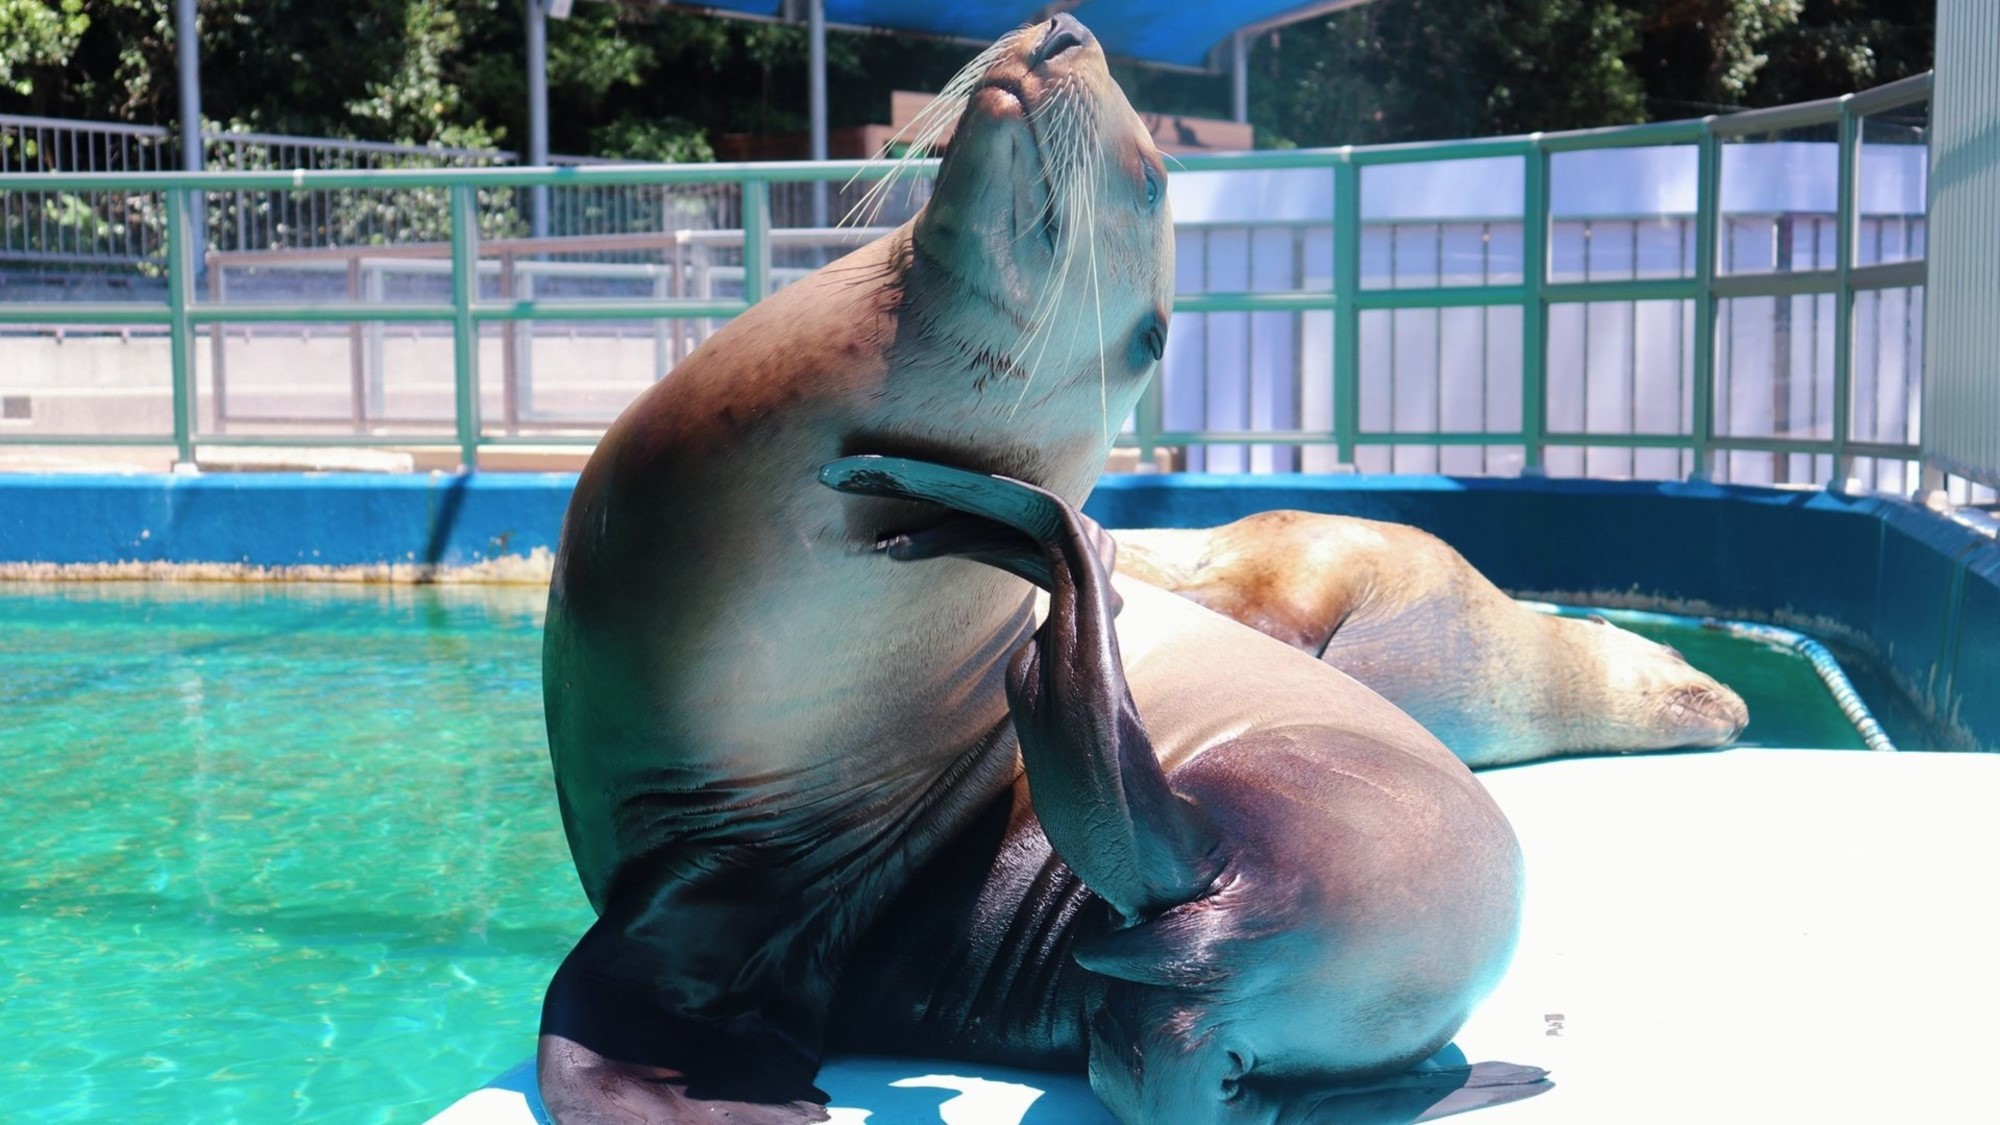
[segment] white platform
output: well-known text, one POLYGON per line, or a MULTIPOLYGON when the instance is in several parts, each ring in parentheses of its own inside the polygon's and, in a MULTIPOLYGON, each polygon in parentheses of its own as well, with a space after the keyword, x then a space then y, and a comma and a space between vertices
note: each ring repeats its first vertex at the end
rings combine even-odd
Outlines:
MULTIPOLYGON (((1726 1122, 2000 1122, 2000 1103, 1988 1089, 2000 1067, 2000 756, 1736 750, 1724 752, 1545 763, 1483 775, 1522 838, 1530 881, 1521 945, 1510 974, 1456 1040, 1467 1056, 1547 1067, 1557 1086, 1547 1095, 1465 1116, 1468 1125, 1726 1122)), ((1100 1125, 1111 1122, 1080 1079, 926 1061, 838 1060, 821 1077, 843 1125, 1100 1125)), ((433 1119, 451 1125, 540 1121, 527 1063, 433 1119)))

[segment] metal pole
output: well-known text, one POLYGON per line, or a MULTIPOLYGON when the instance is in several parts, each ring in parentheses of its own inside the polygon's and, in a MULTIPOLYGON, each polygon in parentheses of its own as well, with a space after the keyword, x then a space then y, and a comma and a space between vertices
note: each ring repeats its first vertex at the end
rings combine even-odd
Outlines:
POLYGON ((204 167, 199 68, 199 42, 195 0, 176 0, 175 18, 176 47, 180 85, 179 96, 183 150, 182 167, 188 171, 202 171, 204 167))
POLYGON ((1547 347, 1548 305, 1546 289, 1549 248, 1549 154, 1540 146, 1538 134, 1534 136, 1536 148, 1525 157, 1523 249, 1523 284, 1526 291, 1523 307, 1522 344, 1522 422, 1524 445, 1523 476, 1544 476, 1547 470, 1544 463, 1547 404, 1547 347))
POLYGON ((1695 277, 1698 291, 1694 301, 1694 351, 1691 367, 1691 434, 1694 445, 1689 479, 1709 481, 1715 475, 1716 461, 1712 444, 1714 433, 1717 298, 1714 292, 1719 229, 1721 141, 1713 131, 1714 117, 1704 119, 1705 131, 1699 140, 1695 238, 1695 277))
POLYGON ((195 374, 192 350, 193 326, 188 314, 193 272, 188 213, 189 193, 169 188, 164 194, 167 244, 167 274, 173 423, 176 451, 175 472, 192 471, 195 467, 195 374))
POLYGON ((473 186, 463 184, 451 186, 451 268, 453 307, 453 343, 456 435, 461 458, 460 472, 476 471, 481 429, 476 369, 478 334, 472 306, 477 298, 477 198, 473 186))
MULTIPOLYGON (((810 158, 815 161, 828 160, 828 127, 825 0, 808 0, 809 60, 810 158)), ((813 185, 813 221, 815 227, 824 228, 828 222, 828 204, 827 185, 821 180, 813 185)))
POLYGON ((1335 298, 1333 344, 1334 418, 1339 463, 1352 467, 1356 464, 1359 428, 1360 312, 1360 244, 1362 232, 1360 200, 1361 169, 1352 162, 1350 150, 1343 149, 1334 168, 1333 260, 1332 275, 1335 298))
MULTIPOLYGON (((179 80, 179 94, 182 140, 182 168, 188 171, 199 172, 205 169, 205 149, 202 126, 199 63, 199 32, 195 0, 176 0, 174 23, 179 80)), ((195 277, 203 276, 206 268, 204 249, 206 244, 205 196, 198 191, 187 195, 187 224, 183 234, 191 237, 194 245, 183 248, 194 263, 195 277)))
MULTIPOLYGON (((528 162, 534 167, 547 166, 549 155, 547 69, 547 17, 546 0, 524 0, 526 7, 527 69, 529 112, 528 162)), ((548 191, 546 185, 531 188, 530 232, 535 239, 548 237, 548 191)))
POLYGON ((1846 492, 1853 469, 1853 458, 1847 451, 1851 426, 1853 311, 1855 296, 1851 277, 1858 221, 1857 190, 1860 153, 1860 121, 1852 107, 1852 95, 1842 95, 1838 139, 1836 267, 1837 289, 1834 295, 1832 438, 1832 462, 1829 480, 1822 483, 1846 492))
POLYGON ((1231 42, 1232 56, 1232 119, 1239 123, 1247 123, 1249 110, 1248 87, 1248 36, 1239 29, 1232 36, 1231 42))

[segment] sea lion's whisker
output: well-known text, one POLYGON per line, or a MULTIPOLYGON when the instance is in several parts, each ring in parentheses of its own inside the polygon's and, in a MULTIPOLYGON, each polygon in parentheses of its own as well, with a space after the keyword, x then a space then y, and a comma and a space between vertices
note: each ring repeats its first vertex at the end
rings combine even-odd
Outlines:
MULTIPOLYGON (((877 154, 877 159, 886 158, 899 143, 906 143, 905 151, 886 175, 879 179, 843 217, 842 224, 871 225, 878 221, 893 187, 934 147, 936 142, 962 115, 973 91, 995 61, 1011 48, 1018 34, 1006 37, 984 50, 947 81, 932 101, 886 142, 877 154)), ((846 184, 851 187, 856 179, 851 177, 846 184)))

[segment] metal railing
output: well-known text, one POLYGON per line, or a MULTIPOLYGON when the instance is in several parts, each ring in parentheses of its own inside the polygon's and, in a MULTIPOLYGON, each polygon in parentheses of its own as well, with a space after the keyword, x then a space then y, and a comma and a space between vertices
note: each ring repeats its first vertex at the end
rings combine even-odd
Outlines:
MULTIPOLYGON (((384 199, 378 192, 347 189, 296 190, 289 182, 281 189, 207 193, 199 209, 206 247, 225 253, 382 245, 446 240, 449 233, 448 200, 443 192, 415 188, 384 199)), ((0 265, 30 263, 54 267, 128 266, 153 263, 164 251, 164 211, 146 192, 62 189, 7 191, 0 214, 0 265)), ((545 211, 544 236, 565 237, 661 233, 687 229, 741 228, 732 195, 708 185, 576 184, 490 191, 479 225, 487 238, 530 234, 535 208, 545 211)), ((519 154, 509 150, 402 144, 212 129, 202 134, 209 171, 345 171, 518 166, 519 154)), ((168 172, 179 168, 180 135, 162 127, 0 114, 0 173, 168 172)), ((772 193, 774 226, 806 226, 814 213, 813 184, 772 193)), ((604 167, 620 162, 600 157, 553 155, 554 167, 604 167)), ((857 189, 840 184, 832 192, 836 217, 858 199, 857 189)))
MULTIPOLYGON (((1364 451, 1507 447, 1521 472, 1546 472, 1552 455, 1581 450, 1651 450, 1672 453, 1688 475, 1715 476, 1719 456, 1799 457, 1820 480, 1845 480, 1856 458, 1909 463, 1921 456, 1914 440, 1855 424, 1854 312, 1857 302, 1922 293, 1926 271, 1920 254, 1862 259, 1857 194, 1863 121, 1927 102, 1929 75, 1839 99, 1683 122, 1456 142, 1186 157, 1188 173, 1319 170, 1333 181, 1324 240, 1296 235, 1295 247, 1313 247, 1319 281, 1290 287, 1184 292, 1175 301, 1176 314, 1317 317, 1327 323, 1326 364, 1299 379, 1328 406, 1309 424, 1298 411, 1280 425, 1169 427, 1160 379, 1154 382, 1121 440, 1149 463, 1166 447, 1277 446, 1323 449, 1339 464, 1355 465, 1364 451), (1418 287, 1364 275, 1364 234, 1383 225, 1362 222, 1363 173, 1368 169, 1465 160, 1518 161, 1522 179, 1517 268, 1497 276, 1440 276, 1418 287), (1567 153, 1663 147, 1691 149, 1699 172, 1692 215, 1671 219, 1687 258, 1684 269, 1614 280, 1551 274, 1552 244, 1595 233, 1551 214, 1551 161, 1567 153), (1606 305, 1676 308, 1686 320, 1684 400, 1673 425, 1645 433, 1551 421, 1551 315, 1606 305), (1519 368, 1502 421, 1413 427, 1365 406, 1361 339, 1412 311, 1446 317, 1476 314, 1517 324, 1508 365, 1519 368), (1803 333, 1814 347, 1823 420, 1798 431, 1736 432, 1716 398, 1730 361, 1719 327, 1756 301, 1802 309, 1826 323, 1803 333), (1829 216, 1807 218, 1803 237, 1794 216, 1724 215, 1722 153, 1732 143, 1828 126, 1834 133, 1836 200, 1829 216), (1730 271, 1723 232, 1762 225, 1782 242, 1766 267, 1730 271)), ((31 192, 114 193, 156 201, 166 242, 155 261, 167 284, 165 302, 0 302, 0 325, 95 325, 164 330, 170 343, 172 433, 50 435, 0 430, 0 443, 150 444, 169 439, 186 461, 197 444, 317 444, 402 446, 449 440, 469 467, 482 447, 595 441, 595 432, 523 433, 509 422, 498 433, 482 421, 478 346, 484 325, 709 322, 737 315, 795 263, 775 237, 774 200, 807 199, 814 184, 862 185, 886 173, 884 164, 830 162, 683 166, 583 165, 552 169, 489 168, 208 172, 201 174, 0 174, 0 213, 11 197, 31 192), (451 436, 401 433, 259 434, 200 424, 194 343, 231 325, 425 325, 449 336, 452 374, 451 436), (443 238, 435 254, 449 291, 415 300, 357 299, 237 303, 197 297, 205 270, 228 264, 189 238, 189 216, 203 201, 235 194, 345 192, 438 197, 443 238), (492 217, 522 188, 585 201, 654 192, 657 199, 699 199, 702 216, 694 224, 645 207, 605 225, 715 230, 735 243, 740 289, 729 295, 693 295, 686 288, 640 297, 522 296, 519 287, 482 292, 482 277, 495 277, 493 240, 518 233, 492 217)), ((537 256, 532 243, 508 241, 504 252, 515 263, 537 256)))

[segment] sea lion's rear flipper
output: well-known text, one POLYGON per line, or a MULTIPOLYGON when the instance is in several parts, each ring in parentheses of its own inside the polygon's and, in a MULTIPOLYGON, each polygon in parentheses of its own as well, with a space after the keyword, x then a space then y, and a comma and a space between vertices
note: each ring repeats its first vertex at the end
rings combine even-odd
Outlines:
POLYGON ((1281 1120, 1342 1125, 1413 1125, 1538 1095, 1554 1088, 1544 1069, 1499 1062, 1468 1064, 1455 1045, 1449 1045, 1439 1054, 1409 1070, 1361 1084, 1335 1087, 1297 1100, 1290 1115, 1281 1115, 1281 1120))
POLYGON ((827 1097, 812 1084, 819 1056, 779 1030, 752 1017, 717 1025, 676 1018, 653 1002, 653 991, 619 974, 648 961, 645 949, 623 948, 614 932, 601 922, 580 941, 552 979, 545 1001, 537 1057, 537 1081, 543 1103, 558 1125, 641 1122, 675 1125, 726 1122, 736 1125, 803 1125, 830 1120, 822 1107, 827 1097))
POLYGON ((1013 530, 1021 541, 952 524, 947 540, 905 557, 958 554, 1003 568, 1042 585, 1051 594, 1047 620, 1011 664, 1007 692, 1040 824, 1059 856, 1127 921, 1137 921, 1200 896, 1221 866, 1214 837, 1200 811, 1170 789, 1128 689, 1112 623, 1117 604, 1097 542, 1103 533, 1059 496, 1024 482, 896 457, 849 457, 823 467, 821 481, 844 492, 933 502, 1013 530))
POLYGON ((1545 1069, 1515 1064, 1489 1061, 1471 1065, 1463 1083, 1432 1104, 1416 1121, 1429 1121, 1540 1095, 1554 1087, 1545 1069))

